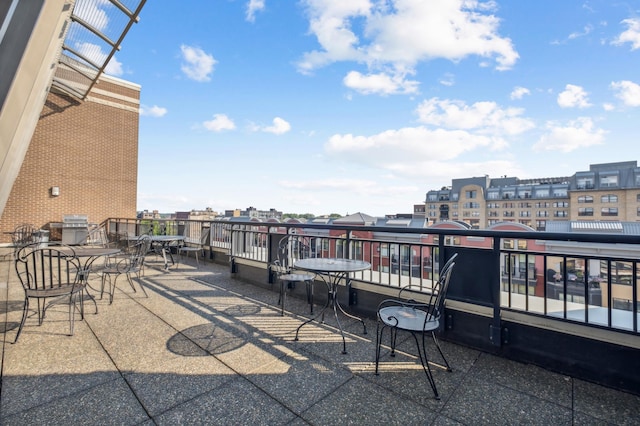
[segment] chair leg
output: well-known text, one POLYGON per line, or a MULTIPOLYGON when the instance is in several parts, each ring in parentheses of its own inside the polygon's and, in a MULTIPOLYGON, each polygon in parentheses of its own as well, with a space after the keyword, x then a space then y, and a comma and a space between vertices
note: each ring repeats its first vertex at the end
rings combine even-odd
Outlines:
POLYGON ((75 304, 74 297, 80 297, 81 301, 80 303, 82 304, 82 293, 85 289, 81 289, 78 295, 71 294, 69 297, 69 315, 70 327, 70 331, 69 335, 73 337, 74 331, 75 308, 75 304))
POLYGON ((397 329, 394 327, 390 327, 390 344, 391 350, 390 355, 391 357, 395 357, 395 351, 397 339, 397 329))
POLYGON ((19 335, 20 336, 23 326, 26 321, 27 313, 28 315, 29 302, 29 298, 25 296, 25 301, 23 307, 23 313, 21 321, 15 338, 13 343, 15 344, 18 340, 19 335))
POLYGON ((376 342, 375 365, 375 375, 379 375, 379 364, 381 348, 382 333, 383 333, 385 326, 380 327, 380 322, 377 323, 376 336, 376 342))
POLYGON ((147 297, 148 299, 148 295, 142 283, 140 272, 139 270, 136 275, 137 275, 137 280, 139 285, 143 292, 146 298, 147 297))
POLYGON ((281 307, 281 316, 284 316, 284 310, 286 294, 286 286, 288 282, 287 281, 279 280, 280 282, 280 290, 278 303, 281 307))
POLYGON ((452 372, 452 368, 450 366, 443 353, 438 340, 436 337, 434 332, 431 332, 432 337, 436 347, 438 350, 447 368, 446 368, 448 372, 452 372))
POLYGON ((310 315, 313 315, 313 307, 314 309, 313 302, 313 281, 307 281, 306 284, 307 297, 307 301, 310 306, 310 315))
POLYGON ((433 391, 435 399, 438 400, 440 399, 429 363, 426 351, 425 339, 424 338, 424 333, 422 333, 422 349, 418 339, 415 333, 411 333, 414 338, 422 366, 431 387, 433 391))
POLYGON ((116 275, 113 280, 113 282, 111 282, 111 278, 109 278, 110 286, 110 302, 108 303, 112 304, 117 284, 117 279, 119 278, 120 274, 116 274, 116 275))

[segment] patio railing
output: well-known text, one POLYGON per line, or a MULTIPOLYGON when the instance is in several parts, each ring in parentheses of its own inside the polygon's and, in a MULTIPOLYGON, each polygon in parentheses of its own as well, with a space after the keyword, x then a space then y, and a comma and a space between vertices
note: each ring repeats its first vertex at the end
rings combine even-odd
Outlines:
MULTIPOLYGON (((371 270, 351 274, 342 294, 353 310, 372 316, 380 299, 396 294, 398 287, 410 284, 418 296, 431 290, 432 280, 437 279, 440 265, 455 252, 459 254, 447 297, 447 313, 442 331, 444 338, 498 354, 532 363, 640 394, 640 370, 628 368, 640 357, 640 297, 638 293, 640 242, 639 237, 613 234, 562 234, 558 233, 365 226, 339 226, 320 224, 218 220, 192 222, 211 229, 207 247, 210 260, 227 262, 237 278, 265 285, 273 281, 268 264, 274 260, 279 240, 286 234, 296 234, 305 239, 314 257, 339 257, 366 260, 372 264, 371 270)), ((107 222, 110 229, 126 229, 130 232, 180 233, 185 222, 112 219, 107 222)))

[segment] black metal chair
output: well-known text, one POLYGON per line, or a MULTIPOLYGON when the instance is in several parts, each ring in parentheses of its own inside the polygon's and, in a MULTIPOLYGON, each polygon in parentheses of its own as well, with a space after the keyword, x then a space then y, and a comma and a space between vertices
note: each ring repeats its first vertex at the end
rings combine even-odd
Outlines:
POLYGON ((297 282, 305 283, 307 300, 310 306, 310 313, 313 314, 313 285, 315 278, 315 274, 310 272, 302 271, 295 271, 293 266, 296 261, 311 256, 311 251, 310 246, 305 242, 305 237, 297 235, 289 235, 280 239, 277 255, 277 259, 271 263, 270 268, 276 275, 276 281, 280 284, 278 304, 281 306, 281 315, 284 315, 285 304, 287 289, 294 289, 297 282))
POLYGON ((109 282, 109 302, 112 303, 116 288, 117 280, 121 275, 125 275, 129 284, 134 292, 137 292, 132 279, 132 274, 136 276, 139 285, 146 298, 148 296, 141 280, 141 276, 144 266, 144 260, 150 249, 151 245, 151 237, 148 235, 141 235, 131 249, 130 253, 116 263, 111 264, 107 266, 101 271, 102 275, 101 286, 101 299, 104 293, 106 283, 109 282))
POLYGON ((441 316, 444 311, 444 302, 454 264, 457 253, 448 260, 440 271, 440 277, 434 284, 427 303, 419 303, 412 299, 403 298, 403 292, 411 290, 409 285, 400 290, 398 299, 386 299, 379 304, 377 312, 378 319, 377 328, 375 365, 375 374, 379 375, 379 365, 383 332, 386 328, 390 328, 390 337, 391 357, 395 356, 397 337, 398 330, 410 332, 415 341, 421 363, 436 399, 440 399, 433 376, 427 355, 425 336, 430 334, 438 351, 443 359, 447 371, 452 371, 443 353, 434 332, 439 329, 441 316), (417 335, 421 335, 421 344, 417 335))
POLYGON ((38 242, 36 237, 36 233, 38 229, 32 224, 25 223, 17 226, 11 234, 12 240, 12 244, 14 249, 14 253, 17 253, 21 248, 33 243, 38 242))
POLYGON ((37 312, 40 325, 43 321, 48 307, 57 302, 65 302, 69 304, 70 335, 73 336, 76 304, 77 302, 81 313, 83 316, 83 296, 84 284, 80 277, 79 273, 81 266, 79 261, 71 247, 61 245, 42 247, 35 243, 20 248, 16 254, 15 269, 23 288, 25 296, 22 319, 13 343, 17 342, 27 318, 31 299, 35 299, 37 303, 37 312))
POLYGON ((194 253, 197 267, 199 267, 199 253, 202 253, 204 245, 206 244, 209 233, 209 228, 203 228, 199 223, 196 225, 186 224, 184 233, 185 239, 178 248, 178 264, 182 259, 182 255, 186 253, 187 257, 190 253, 194 253))

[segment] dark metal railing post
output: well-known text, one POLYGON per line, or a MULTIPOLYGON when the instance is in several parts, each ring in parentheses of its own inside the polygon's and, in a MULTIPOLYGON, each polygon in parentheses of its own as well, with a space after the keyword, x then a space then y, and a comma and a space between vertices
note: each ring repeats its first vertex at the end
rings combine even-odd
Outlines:
MULTIPOLYGON (((496 236, 493 240, 493 253, 494 267, 489 269, 489 282, 492 287, 492 293, 493 315, 489 329, 489 340, 493 346, 502 346, 503 341, 501 317, 500 297, 501 293, 500 264, 500 255, 501 239, 496 236)), ((511 260, 509 255, 509 264, 511 260)))

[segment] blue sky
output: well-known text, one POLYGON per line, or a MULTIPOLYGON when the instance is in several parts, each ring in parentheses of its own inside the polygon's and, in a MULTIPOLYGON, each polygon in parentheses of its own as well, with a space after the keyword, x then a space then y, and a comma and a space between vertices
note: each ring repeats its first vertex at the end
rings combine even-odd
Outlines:
POLYGON ((195 209, 274 208, 285 212, 322 214, 363 212, 375 216, 412 211, 414 204, 424 202, 426 191, 449 185, 452 178, 479 176, 553 177, 570 175, 594 163, 638 160, 640 127, 640 2, 603 0, 472 1, 376 0, 149 0, 109 67, 111 75, 142 85, 139 144, 138 210, 181 211, 195 209))

